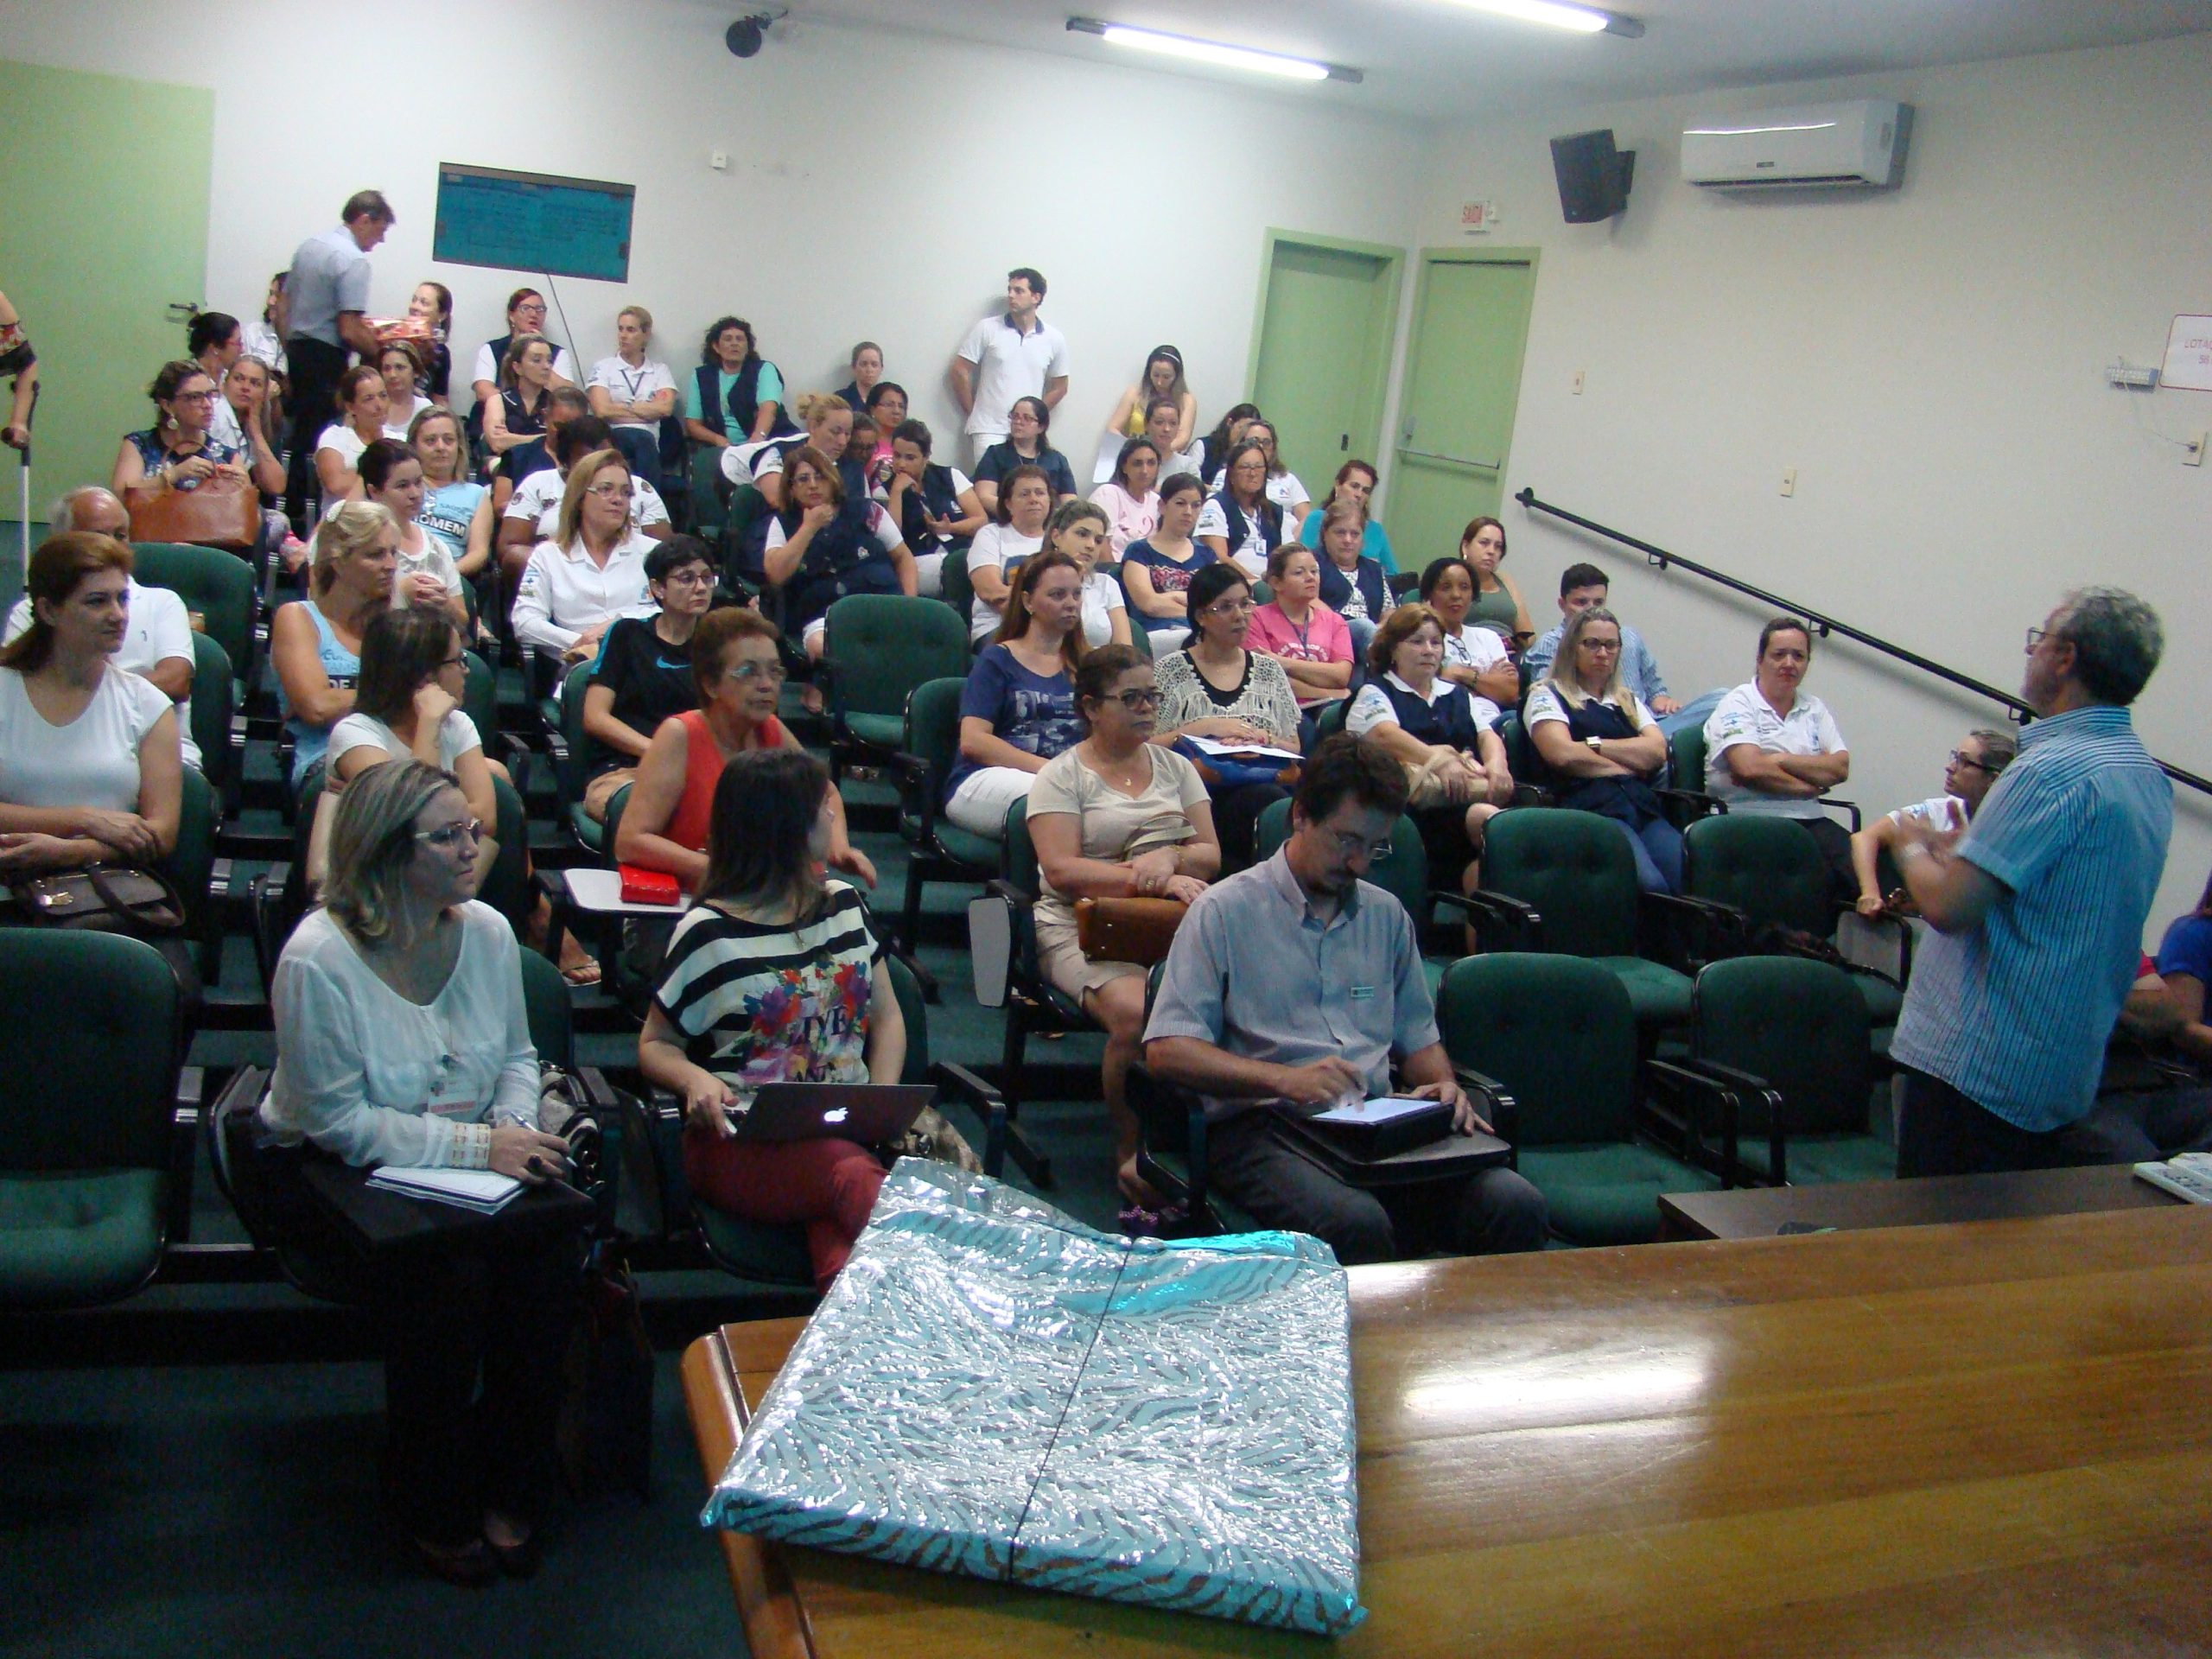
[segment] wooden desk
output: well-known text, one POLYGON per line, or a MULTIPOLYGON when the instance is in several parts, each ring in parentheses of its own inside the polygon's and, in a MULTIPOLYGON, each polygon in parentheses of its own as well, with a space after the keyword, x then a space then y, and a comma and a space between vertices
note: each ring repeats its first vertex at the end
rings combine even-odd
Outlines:
POLYGON ((1772 1237, 1783 1223, 1796 1222, 1846 1230, 2006 1219, 2132 1209, 2164 1209, 2185 1202, 2133 1175, 2133 1166, 2124 1164, 1966 1176, 1671 1194, 1658 1198, 1662 1239, 1740 1239, 1772 1237))
MULTIPOLYGON (((1953 1656, 2202 1653, 2212 1618, 2212 1211, 2178 1204, 2163 1210, 1352 1269, 1365 1624, 1339 1643, 1345 1655, 1415 1656, 1953 1656)), ((721 1535, 752 1652, 758 1659, 1326 1654, 1321 1640, 889 1567, 721 1535)), ((710 1481, 801 1326, 788 1321, 728 1326, 692 1344, 683 1367, 693 1424, 710 1481)))

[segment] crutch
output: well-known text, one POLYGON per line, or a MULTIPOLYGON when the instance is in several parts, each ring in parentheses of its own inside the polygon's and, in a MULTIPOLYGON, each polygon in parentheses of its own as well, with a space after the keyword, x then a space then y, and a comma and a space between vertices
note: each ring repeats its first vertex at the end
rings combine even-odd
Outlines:
POLYGON ((34 384, 30 404, 26 413, 23 446, 20 453, 19 474, 21 495, 20 518, 22 573, 24 590, 28 591, 29 574, 31 554, 31 437, 37 402, 43 385, 34 384))

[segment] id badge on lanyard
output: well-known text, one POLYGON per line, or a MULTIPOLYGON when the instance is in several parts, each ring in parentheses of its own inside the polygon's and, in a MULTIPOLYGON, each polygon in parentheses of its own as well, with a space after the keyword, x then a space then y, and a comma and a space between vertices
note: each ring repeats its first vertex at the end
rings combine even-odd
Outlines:
POLYGON ((442 1058, 430 1087, 427 1110, 434 1116, 462 1121, 472 1120, 478 1116, 480 1105, 476 1091, 464 1073, 456 1057, 449 1053, 442 1058))

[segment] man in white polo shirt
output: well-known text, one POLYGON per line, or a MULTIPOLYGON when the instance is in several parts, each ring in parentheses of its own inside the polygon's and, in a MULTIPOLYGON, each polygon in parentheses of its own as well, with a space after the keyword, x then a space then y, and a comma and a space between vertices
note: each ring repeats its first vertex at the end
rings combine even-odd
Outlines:
POLYGON ((951 385, 966 416, 964 429, 970 443, 971 459, 1008 436, 1008 417, 1014 402, 1024 396, 1040 397, 1048 406, 1057 405, 1065 395, 1068 381, 1066 342, 1061 332, 1036 315, 1046 292, 1046 279, 1033 269, 1023 267, 1007 274, 1006 315, 979 321, 963 340, 951 365, 951 385))

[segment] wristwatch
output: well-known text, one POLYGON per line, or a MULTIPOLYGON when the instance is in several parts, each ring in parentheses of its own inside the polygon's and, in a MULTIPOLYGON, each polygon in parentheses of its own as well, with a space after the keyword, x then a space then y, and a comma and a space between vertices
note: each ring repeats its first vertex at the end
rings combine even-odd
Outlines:
POLYGON ((1594 752, 1601 752, 1600 747, 1603 739, 1598 735, 1591 735, 1586 739, 1586 745, 1594 752))

